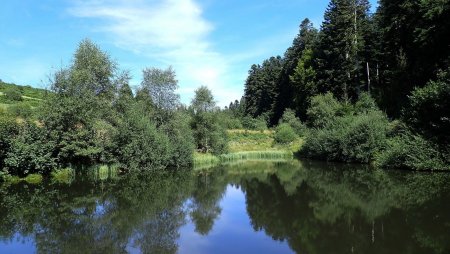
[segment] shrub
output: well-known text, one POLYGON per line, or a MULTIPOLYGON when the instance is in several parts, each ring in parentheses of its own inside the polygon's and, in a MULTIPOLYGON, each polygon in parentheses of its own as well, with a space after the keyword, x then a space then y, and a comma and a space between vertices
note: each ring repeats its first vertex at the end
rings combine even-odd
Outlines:
POLYGON ((359 96, 359 98, 357 102, 356 102, 354 106, 354 110, 356 114, 365 113, 372 111, 378 110, 378 108, 375 101, 368 93, 364 92, 359 96))
POLYGON ((127 112, 124 121, 118 126, 118 134, 116 138, 118 161, 124 166, 132 170, 139 169, 157 169, 167 167, 170 157, 170 139, 163 133, 158 131, 154 123, 142 112, 137 108, 127 112))
POLYGON ((29 118, 33 115, 33 111, 32 107, 28 104, 20 103, 22 104, 15 104, 8 107, 8 113, 12 116, 16 117, 29 118))
POLYGON ((388 121, 385 115, 379 111, 373 111, 368 113, 357 115, 349 115, 335 118, 323 128, 317 128, 311 129, 302 148, 301 153, 308 157, 332 161, 354 162, 369 163, 374 157, 374 155, 384 147, 386 140, 387 127, 388 121))
POLYGON ((228 149, 227 144, 227 139, 226 130, 218 123, 217 119, 217 115, 213 112, 205 112, 201 113, 198 113, 193 116, 191 124, 194 133, 194 137, 197 145, 197 148, 204 152, 210 152, 216 155, 226 153, 228 149))
POLYGON ((167 133, 169 139, 170 145, 170 157, 169 166, 180 167, 185 167, 193 163, 193 151, 195 148, 195 143, 192 131, 190 127, 190 119, 189 115, 182 113, 175 113, 172 119, 163 125, 160 129, 165 133, 167 133))
POLYGON ((323 95, 318 95, 311 98, 311 102, 310 106, 307 111, 308 120, 311 127, 323 127, 334 120, 341 107, 340 103, 335 99, 332 93, 329 92, 323 95))
POLYGON ((285 144, 293 142, 298 137, 294 130, 289 124, 285 123, 281 123, 279 126, 277 126, 274 136, 275 141, 280 144, 285 144))
POLYGON ((422 137, 414 134, 408 131, 408 132, 399 135, 389 139, 386 148, 376 156, 375 164, 380 167, 387 168, 398 168, 418 170, 450 170, 449 164, 448 157, 440 153, 438 147, 431 142, 426 140, 422 137))
POLYGON ((7 99, 11 101, 22 101, 22 94, 19 89, 15 88, 16 87, 11 87, 4 92, 7 99))
POLYGON ((35 173, 45 174, 57 167, 57 161, 53 154, 56 144, 47 138, 45 130, 31 123, 27 123, 20 129, 20 133, 10 140, 10 146, 5 159, 5 167, 11 175, 25 175, 35 173))
POLYGON ((245 129, 262 131, 267 130, 267 121, 262 117, 254 118, 247 116, 242 118, 242 124, 245 129))
POLYGON ((305 135, 307 130, 306 127, 301 121, 297 116, 296 118, 294 111, 290 109, 286 109, 285 112, 284 112, 279 124, 284 123, 290 125, 297 135, 302 136, 304 136, 305 135))
POLYGON ((405 120, 423 135, 437 143, 444 145, 444 146, 450 144, 450 80, 450 69, 445 72, 440 72, 436 81, 430 81, 425 87, 415 89, 409 99, 410 106, 403 112, 405 120))
POLYGON ((6 116, 0 116, 0 168, 4 168, 4 161, 6 157, 6 156, 10 149, 11 139, 13 139, 19 132, 20 127, 16 121, 14 120, 16 119, 6 116))

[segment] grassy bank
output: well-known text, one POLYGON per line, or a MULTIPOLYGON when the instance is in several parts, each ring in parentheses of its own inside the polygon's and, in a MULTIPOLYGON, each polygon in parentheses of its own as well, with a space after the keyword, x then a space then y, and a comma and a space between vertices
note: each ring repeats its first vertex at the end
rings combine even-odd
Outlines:
POLYGON ((257 131, 241 129, 227 130, 228 140, 228 145, 229 153, 216 156, 211 154, 194 153, 194 169, 204 169, 202 168, 244 160, 269 160, 276 161, 292 159, 295 152, 298 151, 303 143, 303 139, 299 138, 288 144, 276 144, 274 137, 274 131, 270 130, 261 131, 257 131))

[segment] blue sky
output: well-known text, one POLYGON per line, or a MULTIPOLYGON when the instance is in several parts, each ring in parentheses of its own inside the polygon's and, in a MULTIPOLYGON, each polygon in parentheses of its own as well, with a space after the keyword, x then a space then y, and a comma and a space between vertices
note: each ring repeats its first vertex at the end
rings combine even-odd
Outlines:
MULTIPOLYGON (((112 58, 118 62, 121 69, 129 70, 133 78, 131 82, 132 86, 138 86, 142 76, 142 69, 149 67, 163 68, 172 65, 176 71, 179 82, 182 103, 189 103, 196 87, 206 85, 211 89, 219 105, 223 106, 242 95, 244 82, 251 64, 261 62, 272 55, 282 55, 297 33, 300 22, 307 17, 312 20, 316 27, 320 26, 328 0, 38 0, 2 0, 0 7, 0 77, 3 81, 40 87, 48 87, 48 76, 56 69, 69 64, 78 43, 84 38, 89 38, 110 54, 112 58)), ((370 0, 375 6, 376 0, 370 0)))

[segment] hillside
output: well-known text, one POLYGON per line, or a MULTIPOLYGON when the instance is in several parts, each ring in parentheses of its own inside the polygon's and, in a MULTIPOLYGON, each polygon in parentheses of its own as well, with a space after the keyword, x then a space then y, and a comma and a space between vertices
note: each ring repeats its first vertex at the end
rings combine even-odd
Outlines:
POLYGON ((33 116, 37 107, 41 105, 42 101, 44 101, 48 93, 48 91, 44 89, 29 87, 31 86, 23 86, 4 82, 0 81, 0 115, 8 115, 17 117, 28 118, 33 116))

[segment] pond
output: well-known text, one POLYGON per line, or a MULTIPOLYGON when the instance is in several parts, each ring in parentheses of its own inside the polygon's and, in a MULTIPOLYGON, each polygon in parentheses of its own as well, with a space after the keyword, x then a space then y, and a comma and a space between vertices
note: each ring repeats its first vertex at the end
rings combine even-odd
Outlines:
POLYGON ((67 183, 46 182, 36 185, 23 183, 0 185, 0 253, 222 253, 450 253, 450 173, 424 173, 397 171, 381 171, 363 166, 292 160, 288 161, 244 162, 208 169, 191 171, 130 173, 123 175, 109 174, 101 176, 89 175, 78 175, 67 183))

